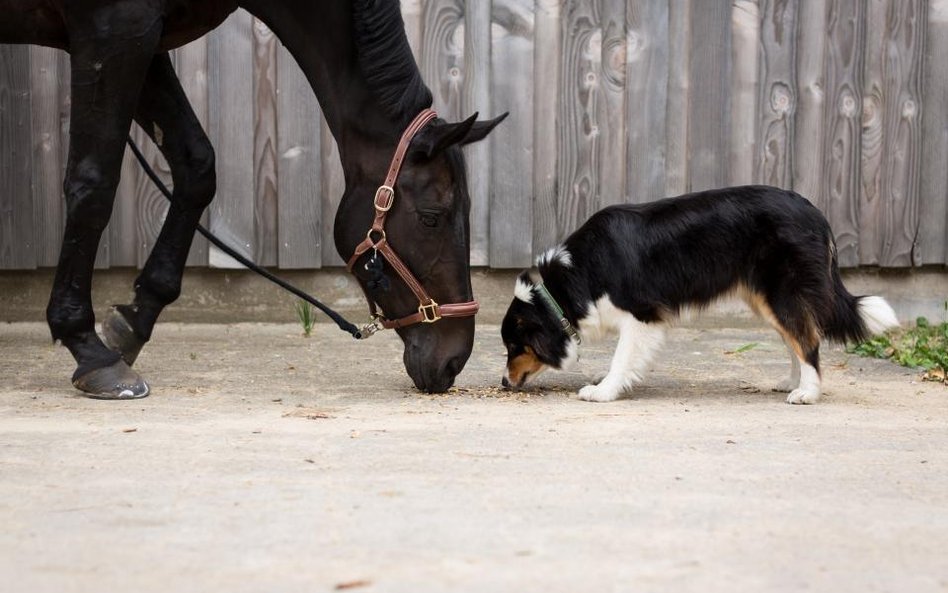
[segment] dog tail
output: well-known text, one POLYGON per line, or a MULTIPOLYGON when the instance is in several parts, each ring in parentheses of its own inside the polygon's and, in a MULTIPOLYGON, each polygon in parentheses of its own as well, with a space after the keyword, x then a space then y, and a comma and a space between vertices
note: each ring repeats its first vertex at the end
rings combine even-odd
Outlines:
POLYGON ((894 311, 884 298, 877 296, 852 296, 842 283, 839 271, 835 242, 830 242, 830 271, 833 284, 833 302, 830 312, 830 318, 823 325, 824 336, 838 342, 859 342, 873 335, 882 333, 887 329, 898 326, 899 322, 894 311))

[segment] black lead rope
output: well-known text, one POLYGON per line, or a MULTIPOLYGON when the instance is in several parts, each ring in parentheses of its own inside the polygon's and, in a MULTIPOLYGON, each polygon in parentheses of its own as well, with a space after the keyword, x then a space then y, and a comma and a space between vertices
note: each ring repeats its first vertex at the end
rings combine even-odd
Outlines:
MULTIPOLYGON (((332 309, 307 293, 257 265, 224 243, 199 223, 197 230, 210 242, 222 251, 249 269, 294 295, 316 307, 334 321, 340 329, 350 334, 356 339, 363 339, 370 336, 375 332, 370 329, 366 331, 361 330, 332 309)), ((131 137, 126 140, 130 148, 147 175, 166 198, 172 202, 172 194, 152 168, 131 137)))

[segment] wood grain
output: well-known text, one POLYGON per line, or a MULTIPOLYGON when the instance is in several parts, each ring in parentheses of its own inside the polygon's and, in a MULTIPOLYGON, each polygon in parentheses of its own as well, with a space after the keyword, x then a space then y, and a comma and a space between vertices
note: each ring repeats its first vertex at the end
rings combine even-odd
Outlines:
POLYGON ((793 155, 797 102, 796 41, 799 3, 791 0, 761 0, 761 57, 759 67, 758 124, 754 178, 756 182, 783 188, 792 188, 793 155))
POLYGON ((0 141, 0 269, 31 269, 36 267, 36 248, 34 234, 32 179, 32 146, 30 141, 32 124, 30 98, 31 66, 29 46, 0 45, 0 141))
POLYGON ((728 65, 730 53, 730 3, 699 1, 691 4, 690 86, 692 94, 690 106, 688 139, 689 143, 688 169, 690 192, 724 186, 727 182, 729 166, 730 106, 728 65))
POLYGON ((797 28, 798 41, 796 50, 797 72, 796 90, 798 99, 794 130, 792 188, 818 206, 822 206, 825 201, 823 197, 823 149, 824 145, 823 114, 827 95, 824 65, 826 52, 826 25, 827 11, 823 0, 799 0, 799 24, 797 28))
POLYGON ((733 0, 730 21, 731 39, 731 84, 729 163, 727 178, 728 185, 742 185, 754 182, 754 169, 756 150, 758 95, 759 78, 758 73, 759 53, 758 49, 761 43, 761 14, 758 0, 733 0))
POLYGON ((557 145, 558 156, 557 242, 575 229, 598 209, 600 204, 600 180, 599 176, 601 125, 599 110, 599 98, 601 83, 602 32, 596 3, 567 3, 562 16, 562 48, 560 68, 560 99, 557 121, 559 129, 557 145))
POLYGON ((948 42, 948 0, 928 0, 927 31, 925 47, 924 85, 921 110, 922 124, 922 139, 919 206, 920 223, 916 253, 916 264, 942 264, 948 261, 948 176, 948 98, 948 42))
MULTIPOLYGON (((209 102, 216 107, 210 111, 209 133, 216 150, 218 196, 210 208, 210 228, 218 237, 244 256, 253 259, 255 255, 254 208, 254 190, 253 75, 253 51, 252 18, 246 11, 238 10, 208 37, 208 63, 214 66, 209 69, 208 84, 209 102)), ((235 268, 241 265, 212 246, 209 253, 209 264, 213 267, 235 268)))
MULTIPOLYGON (((461 118, 478 112, 482 119, 492 115, 491 78, 491 2, 467 2, 464 6, 464 73, 462 91, 461 118)), ((491 142, 483 141, 464 147, 469 192, 471 200, 470 230, 471 265, 485 265, 489 263, 490 202, 491 172, 491 142)))
POLYGON ((601 33, 601 51, 599 79, 598 110, 601 123, 599 145, 602 157, 599 164, 599 201, 597 207, 628 202, 626 183, 628 138, 626 128, 627 123, 625 93, 628 46, 626 27, 626 0, 599 0, 599 14, 601 33))
POLYGON ((30 85, 32 156, 33 222, 36 265, 42 267, 55 266, 58 260, 63 231, 63 197, 62 158, 63 152, 60 131, 60 84, 63 79, 62 66, 65 57, 62 51, 33 45, 30 50, 30 85))
POLYGON ((863 4, 843 0, 830 0, 827 23, 826 86, 828 93, 824 114, 824 126, 823 201, 821 205, 835 233, 840 264, 844 266, 858 265, 858 196, 860 181, 861 125, 864 34, 863 4))
POLYGON ((669 67, 668 57, 669 49, 668 33, 669 21, 668 5, 647 0, 628 0, 626 7, 627 56, 625 86, 627 145, 626 202, 639 203, 662 197, 666 192, 665 169, 666 105, 668 101, 669 67))
POLYGON ((668 74, 666 124, 666 165, 665 188, 666 195, 673 196, 687 192, 690 187, 688 167, 690 116, 690 72, 691 66, 689 58, 691 54, 691 0, 681 0, 669 3, 668 16, 668 74))
POLYGON ((278 256, 277 137, 278 120, 277 113, 277 40, 272 31, 259 19, 253 18, 253 41, 254 61, 253 74, 254 120, 253 151, 254 173, 254 240, 255 262, 268 266, 276 265, 278 256))
POLYGON ((282 46, 277 54, 278 126, 278 158, 279 222, 278 226, 279 266, 285 269, 322 267, 322 225, 323 217, 320 195, 321 172, 320 147, 320 112, 318 103, 311 87, 290 53, 282 46))
POLYGON ((491 49, 491 69, 492 75, 490 92, 494 106, 500 112, 510 111, 510 116, 491 133, 489 142, 484 143, 493 155, 490 184, 490 212, 494 214, 490 219, 490 264, 496 268, 529 267, 532 259, 533 243, 533 208, 534 182, 533 159, 534 125, 532 105, 534 97, 533 86, 522 83, 534 79, 534 17, 532 0, 496 0, 494 4, 491 49))
POLYGON ((326 245, 332 245, 332 248, 321 249, 323 266, 343 266, 351 254, 345 254, 342 258, 335 248, 333 234, 335 215, 345 191, 345 180, 337 144, 332 136, 324 118, 320 118, 320 134, 321 160, 320 169, 321 173, 320 184, 322 223, 321 233, 326 245))
POLYGON ((465 41, 464 20, 464 3, 460 0, 427 0, 424 5, 423 20, 424 36, 422 44, 422 58, 420 66, 424 79, 433 92, 434 100, 433 106, 442 118, 451 121, 457 121, 463 117, 464 79, 464 45, 465 41))
POLYGON ((557 237, 557 127, 556 123, 559 106, 559 62, 561 39, 561 6, 559 0, 536 0, 534 23, 534 74, 532 82, 534 90, 533 113, 533 143, 534 147, 533 170, 534 193, 533 216, 533 254, 541 253, 555 242, 557 237))

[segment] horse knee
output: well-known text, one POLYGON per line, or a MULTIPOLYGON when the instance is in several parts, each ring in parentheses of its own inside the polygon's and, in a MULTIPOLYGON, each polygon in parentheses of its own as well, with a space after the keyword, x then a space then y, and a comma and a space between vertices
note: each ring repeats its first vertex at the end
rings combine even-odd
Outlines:
POLYGON ((117 185, 115 180, 106 175, 98 165, 82 161, 65 179, 63 188, 67 206, 67 223, 94 231, 101 232, 106 228, 112 211, 115 191, 117 185))
POLYGON ((184 160, 180 165, 186 172, 186 182, 180 185, 180 198, 187 207, 202 210, 210 204, 216 193, 216 172, 215 153, 213 147, 208 139, 205 137, 189 146, 184 160))

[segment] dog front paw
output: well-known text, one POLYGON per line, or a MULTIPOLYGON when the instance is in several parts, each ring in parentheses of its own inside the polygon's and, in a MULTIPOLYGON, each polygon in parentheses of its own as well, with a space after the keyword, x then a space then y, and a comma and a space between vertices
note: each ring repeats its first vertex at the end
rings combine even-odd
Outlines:
POLYGON ((607 402, 617 400, 620 394, 619 391, 598 385, 587 385, 578 391, 578 397, 580 400, 596 402, 607 402))
POLYGON ((816 391, 799 388, 790 392, 786 401, 791 404, 815 404, 820 398, 820 392, 816 391))

